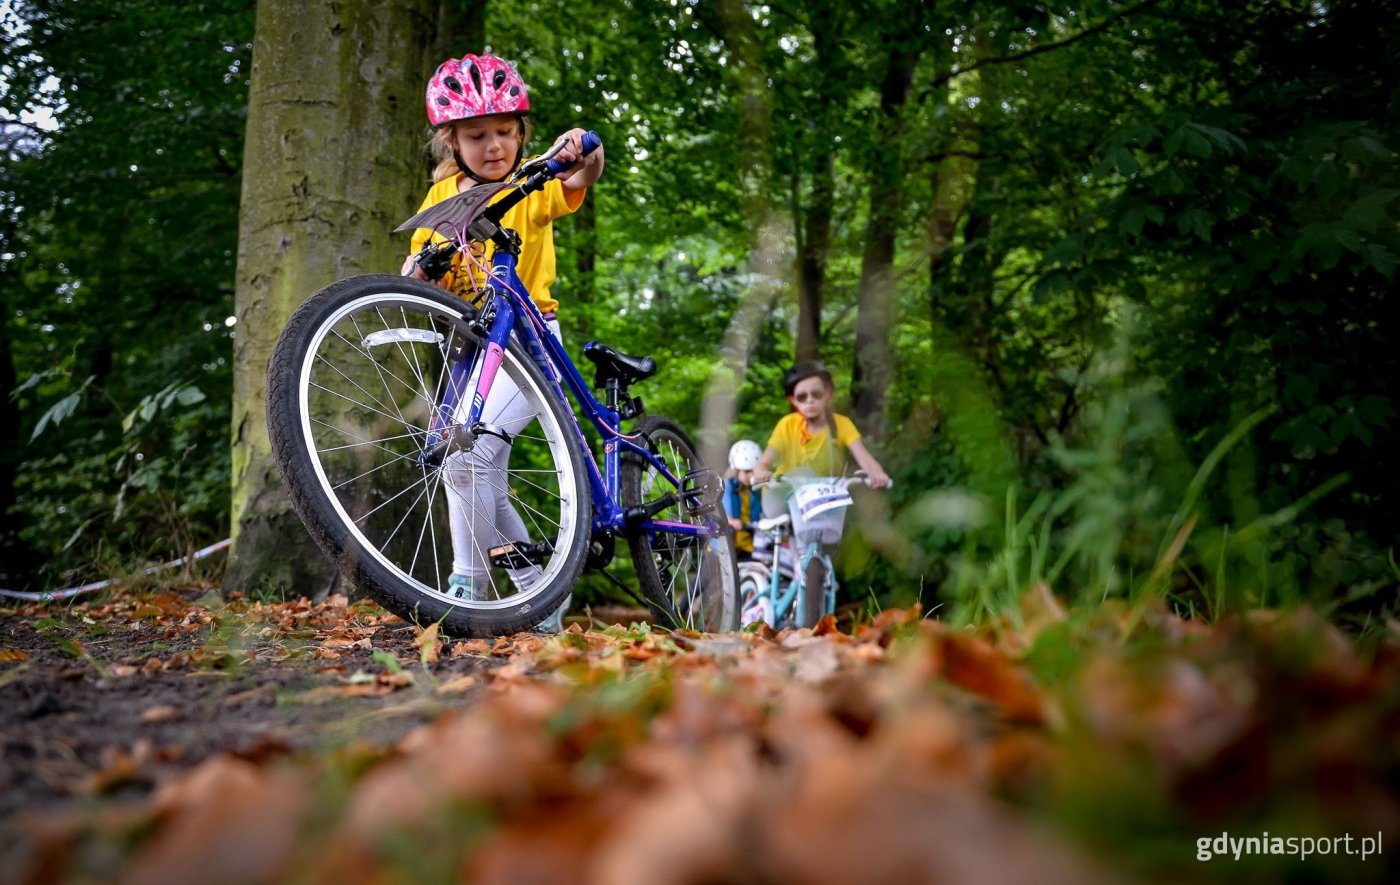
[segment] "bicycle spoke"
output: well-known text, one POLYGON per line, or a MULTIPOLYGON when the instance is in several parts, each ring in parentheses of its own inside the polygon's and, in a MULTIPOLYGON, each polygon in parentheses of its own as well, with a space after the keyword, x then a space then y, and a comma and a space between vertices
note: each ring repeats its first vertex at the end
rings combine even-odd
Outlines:
MULTIPOLYGON (((405 439, 413 439, 419 436, 427 436, 426 432, 413 431, 409 433, 375 439, 363 439, 352 436, 355 442, 348 445, 319 448, 318 453, 325 454, 345 450, 355 449, 367 445, 373 445, 386 451, 393 451, 377 444, 390 442, 405 439)), ((325 422, 318 422, 329 428, 348 436, 352 435, 348 431, 344 431, 325 422)))
MULTIPOLYGON (((392 420, 396 420, 411 426, 411 424, 405 420, 401 412, 397 415, 390 415, 387 411, 389 407, 384 405, 375 394, 366 389, 357 381, 348 375, 329 359, 323 355, 317 354, 317 360, 325 365, 332 371, 341 376, 344 380, 357 389, 382 409, 386 410, 380 413, 392 420)), ((362 355, 375 367, 377 373, 382 373, 382 369, 378 365, 371 354, 366 353, 362 355)), ((336 332, 337 337, 343 338, 349 346, 349 342, 336 332)), ((321 389, 331 392, 328 388, 322 387, 321 389)), ((397 404, 394 405, 395 411, 398 411, 397 404)), ((390 393, 386 384, 386 393, 390 393)), ((364 404, 357 403, 359 406, 364 404)), ((394 398, 390 396, 391 401, 394 398)))
MULTIPOLYGON (((374 368, 387 397, 394 403, 395 411, 399 413, 401 420, 403 416, 384 376, 384 372, 378 360, 370 360, 374 368)), ((361 341, 368 340, 360 327, 357 318, 352 315, 350 320, 355 329, 357 335, 361 341)), ((403 346, 401 342, 396 346, 402 356, 403 346)), ((384 324, 385 329, 388 330, 388 325, 384 324)), ((405 319, 405 327, 408 324, 405 319)), ((381 323, 383 322, 381 315, 381 323)))
MULTIPOLYGON (((402 420, 395 416, 360 402, 347 395, 323 386, 316 382, 309 382, 311 387, 332 396, 338 397, 352 404, 393 421, 398 422, 402 420)), ((402 421, 409 427, 426 433, 427 431, 402 421)))
MULTIPOLYGON (((392 449, 378 445, 370 441, 359 441, 359 447, 370 446, 393 456, 398 461, 408 461, 416 463, 416 459, 412 456, 397 452, 392 449)), ((309 422, 318 425, 346 437, 358 440, 351 432, 319 419, 311 418, 309 422)), ((316 449, 318 455, 323 454, 326 450, 316 449)), ((339 446, 337 450, 344 448, 339 446)))

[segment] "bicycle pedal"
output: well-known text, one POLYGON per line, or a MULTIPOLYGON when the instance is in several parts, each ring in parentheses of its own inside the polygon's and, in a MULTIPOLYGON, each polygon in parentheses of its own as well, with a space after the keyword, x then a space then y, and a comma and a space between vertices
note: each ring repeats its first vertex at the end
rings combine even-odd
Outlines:
POLYGON ((534 565, 542 565, 547 557, 554 552, 553 542, 548 541, 538 542, 514 542, 492 548, 488 551, 488 557, 494 566, 511 569, 525 568, 534 565))
POLYGON ((680 495, 682 507, 688 516, 698 516, 715 511, 719 507, 723 494, 723 481, 714 470, 707 468, 700 468, 689 472, 682 477, 680 495))

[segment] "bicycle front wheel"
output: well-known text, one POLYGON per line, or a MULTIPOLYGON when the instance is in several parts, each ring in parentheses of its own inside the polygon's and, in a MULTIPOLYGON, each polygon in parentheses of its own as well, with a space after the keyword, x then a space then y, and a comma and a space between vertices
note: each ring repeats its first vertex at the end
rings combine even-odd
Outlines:
POLYGON ((826 612, 830 566, 824 554, 818 551, 809 551, 803 570, 803 585, 797 627, 814 627, 826 612))
POLYGON ((468 399, 472 389, 462 371, 481 339, 470 328, 472 307, 428 284, 394 276, 364 276, 335 283, 301 305, 282 332, 268 366, 268 424, 274 453, 293 504, 315 540, 355 585, 396 614, 419 623, 441 622, 444 631, 487 637, 531 628, 559 606, 578 578, 587 552, 591 508, 582 447, 569 415, 538 366, 512 338, 492 388, 509 398, 490 434, 463 436, 443 408, 449 386, 468 399), (443 429, 455 443, 441 446, 443 429))
MULTIPOLYGON (((737 629, 739 614, 737 559, 727 522, 717 512, 689 517, 677 503, 655 515, 655 521, 685 523, 710 527, 713 532, 709 538, 659 530, 641 531, 628 540, 641 591, 656 614, 671 625, 706 632, 721 632, 737 629)), ((665 418, 649 416, 639 421, 635 432, 649 441, 649 446, 677 480, 703 466, 689 438, 679 426, 665 418)), ((679 496, 680 489, 651 465, 632 455, 622 460, 620 482, 621 505, 628 508, 654 501, 669 493, 679 496)))

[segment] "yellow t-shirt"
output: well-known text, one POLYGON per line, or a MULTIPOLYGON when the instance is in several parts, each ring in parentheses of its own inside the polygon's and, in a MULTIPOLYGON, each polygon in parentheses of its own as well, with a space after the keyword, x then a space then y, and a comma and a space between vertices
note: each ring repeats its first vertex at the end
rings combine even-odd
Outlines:
MULTIPOLYGON (((516 271, 541 311, 547 313, 557 310, 558 302, 550 296, 550 288, 557 277, 552 227, 553 220, 576 211, 583 202, 585 191, 565 191, 560 180, 551 178, 542 190, 532 194, 507 212, 501 226, 516 230, 521 238, 521 252, 516 271)), ((475 276, 461 272, 463 257, 460 253, 454 256, 452 269, 443 279, 449 289, 461 297, 474 297, 477 288, 484 285, 485 271, 473 268, 475 276)), ((458 193, 459 182, 465 177, 459 174, 433 184, 418 211, 422 211, 458 193)), ((414 231, 410 253, 417 254, 429 241, 442 242, 447 238, 423 227, 414 231)), ((476 252, 481 265, 489 269, 493 245, 488 243, 484 253, 476 252)), ((483 246, 473 244, 478 251, 483 246)))
POLYGON ((861 437, 852 421, 842 415, 833 413, 827 429, 813 435, 808 429, 806 421, 800 413, 792 412, 779 420, 767 444, 778 451, 778 460, 774 473, 780 475, 798 467, 805 467, 822 476, 842 475, 849 461, 849 446, 861 437), (835 446, 831 443, 830 432, 833 425, 836 433, 835 446))

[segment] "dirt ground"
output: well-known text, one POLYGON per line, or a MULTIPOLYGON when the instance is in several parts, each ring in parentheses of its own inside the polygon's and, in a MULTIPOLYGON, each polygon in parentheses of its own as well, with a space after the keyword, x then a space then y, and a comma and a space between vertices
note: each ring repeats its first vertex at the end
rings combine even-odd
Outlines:
POLYGON ((351 605, 341 596, 315 607, 303 600, 284 603, 226 602, 208 588, 187 585, 143 597, 61 604, 0 607, 0 819, 20 810, 41 810, 99 796, 141 798, 160 782, 223 751, 248 759, 362 742, 386 746, 449 708, 469 704, 485 683, 473 675, 503 665, 505 657, 444 653, 429 663, 414 642, 423 632, 368 603, 351 605))

